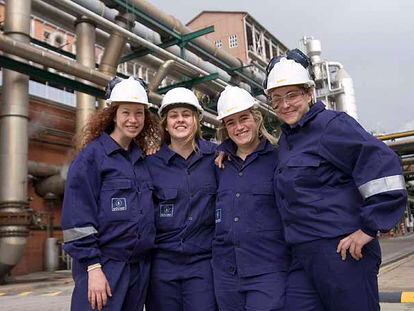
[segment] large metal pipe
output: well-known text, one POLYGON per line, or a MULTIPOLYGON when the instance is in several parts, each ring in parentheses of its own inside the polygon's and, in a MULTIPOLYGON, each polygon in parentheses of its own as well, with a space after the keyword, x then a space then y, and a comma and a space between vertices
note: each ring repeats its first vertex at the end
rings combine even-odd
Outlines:
POLYGON ((156 75, 151 82, 149 86, 149 90, 152 91, 156 91, 164 78, 166 77, 169 71, 173 66, 175 62, 174 60, 167 60, 160 66, 156 74, 156 75))
MULTIPOLYGON (((115 76, 117 72, 117 68, 121 57, 123 52, 126 45, 126 38, 122 34, 115 30, 111 34, 105 45, 105 49, 98 70, 111 76, 115 76)), ((131 14, 124 14, 115 17, 115 22, 120 26, 129 30, 134 22, 131 14)), ((99 102, 99 108, 102 109, 106 106, 105 100, 101 99, 99 102)))
MULTIPOLYGON (((81 17, 75 22, 76 34, 76 58, 78 62, 88 68, 95 69, 95 25, 92 21, 85 17, 81 17)), ((87 122, 89 118, 95 111, 95 97, 81 92, 76 92, 76 133, 79 134, 87 122)), ((84 83, 88 83, 89 81, 79 80, 84 83)))
MULTIPOLYGON (((33 13, 38 15, 54 24, 70 30, 73 28, 76 18, 72 15, 40 0, 33 0, 33 13)), ((104 67, 99 66, 99 70, 104 73, 107 73, 113 76, 112 70, 117 68, 119 61, 113 64, 110 55, 115 55, 117 51, 105 52, 108 49, 107 42, 119 42, 116 44, 111 44, 109 49, 118 49, 122 45, 122 41, 117 39, 109 41, 110 34, 99 28, 96 31, 96 41, 98 45, 105 46, 105 51, 100 64, 106 63, 104 67)), ((106 8, 101 2, 93 0, 89 0, 86 2, 92 11, 99 9, 103 16, 118 23, 117 12, 106 8)), ((161 43, 161 39, 159 35, 153 31, 137 23, 131 31, 135 33, 140 34, 155 44, 161 43)), ((221 78, 226 78, 221 74, 228 75, 224 72, 214 69, 214 65, 203 61, 199 58, 195 59, 197 56, 190 53, 186 53, 186 59, 194 64, 198 64, 202 68, 210 72, 218 72, 221 78)), ((165 60, 159 58, 150 54, 148 54, 139 58, 139 62, 153 69, 157 69, 165 60)), ((182 65, 174 66, 174 72, 169 73, 174 80, 179 80, 179 73, 188 77, 194 76, 194 71, 182 65)), ((207 84, 195 86, 204 92, 220 92, 223 87, 215 83, 207 83, 207 84)), ((172 51, 175 55, 179 55, 178 48, 172 51)), ((114 33, 109 28, 109 33, 114 33)), ((230 76, 227 76, 228 80, 230 80, 230 76)), ((122 16, 124 18, 127 14, 122 16)))
MULTIPOLYGON (((18 42, 0 34, 0 44, 2 47, 3 51, 19 56, 38 63, 45 66, 59 70, 63 73, 69 74, 89 81, 103 87, 110 81, 112 77, 93 69, 88 68, 76 62, 43 50, 25 43, 18 42)), ((206 112, 203 116, 204 120, 216 126, 219 124, 214 115, 210 113, 206 112)), ((154 92, 149 92, 149 96, 152 102, 153 103, 159 105, 162 99, 162 96, 154 92)))
MULTIPOLYGON (((6 214, 22 215, 28 206, 27 193, 28 153, 28 111, 29 97, 28 93, 29 77, 14 71, 3 69, 3 95, 0 113, 0 218, 7 219, 6 214)), ((16 217, 17 221, 12 224, 5 224, 1 221, 0 232, 0 280, 18 263, 23 253, 28 233, 28 229, 24 221, 19 221, 19 217, 16 217)), ((4 30, 5 36, 21 42, 30 42, 30 28, 31 0, 22 1, 18 0, 7 0, 5 7, 5 19, 4 30)))
MULTIPOLYGON (((195 73, 199 75, 208 75, 208 72, 174 54, 170 52, 165 49, 159 47, 155 44, 142 37, 123 28, 117 25, 112 21, 107 19, 92 11, 88 8, 86 8, 72 1, 68 0, 48 0, 58 7, 60 7, 63 9, 75 12, 79 15, 85 15, 96 22, 98 24, 108 29, 116 30, 127 37, 131 43, 148 48, 154 52, 152 53, 164 59, 174 59, 177 63, 190 69, 195 73)), ((223 87, 227 84, 223 81, 217 80, 223 87)))
POLYGON ((386 140, 393 140, 399 138, 403 138, 407 137, 414 136, 414 131, 403 131, 405 132, 400 132, 387 134, 375 136, 379 139, 383 141, 386 140))
MULTIPOLYGON (((148 41, 142 37, 117 25, 113 22, 92 11, 88 8, 86 8, 74 2, 85 2, 81 0, 76 0, 72 1, 68 0, 48 0, 57 6, 74 13, 87 16, 98 24, 108 29, 114 29, 128 37, 130 42, 140 45, 149 49, 155 54, 162 58, 175 60, 178 66, 184 66, 202 75, 207 75, 211 72, 204 70, 182 58, 166 50, 159 47, 153 43, 148 41)), ((263 112, 268 113, 274 116, 274 112, 269 110, 268 105, 263 103, 260 98, 259 103, 260 107, 263 112)), ((228 83, 218 78, 211 83, 219 83, 223 89, 228 83)), ((264 76, 261 72, 254 75, 261 75, 262 77, 255 80, 260 81, 259 86, 264 76)), ((83 5, 87 6, 88 1, 83 5)), ((216 67, 217 70, 220 70, 216 67)), ((174 48, 172 47, 168 49, 174 48)))
POLYGON ((50 67, 67 74, 83 79, 87 80, 96 84, 99 86, 105 86, 111 77, 94 69, 88 68, 74 61, 44 50, 31 45, 27 43, 20 42, 12 39, 0 33, 0 45, 2 48, 3 52, 15 55, 23 58, 27 60, 35 62, 44 66, 50 67))
MULTIPOLYGON (((126 45, 126 37, 117 31, 116 30, 111 33, 110 37, 105 46, 104 54, 103 55, 99 67, 99 71, 103 72, 109 75, 114 76, 116 75, 118 65, 123 52, 126 45)), ((120 26, 127 29, 131 29, 130 25, 134 23, 130 14, 125 14, 123 15, 118 15, 115 19, 116 23, 120 26)))

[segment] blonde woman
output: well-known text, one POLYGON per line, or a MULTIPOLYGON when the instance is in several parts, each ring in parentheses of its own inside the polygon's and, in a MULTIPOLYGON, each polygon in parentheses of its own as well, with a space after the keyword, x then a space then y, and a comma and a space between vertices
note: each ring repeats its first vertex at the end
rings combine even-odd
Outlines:
POLYGON ((223 170, 219 170, 218 189, 215 214, 215 236, 213 242, 213 266, 216 298, 221 311, 257 310, 269 311, 284 310, 286 277, 289 258, 283 235, 282 225, 274 194, 273 177, 277 162, 276 140, 265 129, 262 116, 256 106, 254 98, 245 90, 237 87, 229 86, 222 92, 218 101, 218 118, 223 123, 217 136, 222 142, 218 149, 226 154, 223 170))
POLYGON ((149 166, 156 192, 155 197, 156 247, 153 254, 149 294, 146 305, 147 311, 180 311, 184 310, 217 311, 214 294, 211 264, 211 246, 214 228, 214 206, 216 190, 216 181, 214 161, 216 145, 201 139, 200 120, 202 109, 194 93, 186 88, 174 88, 168 92, 163 99, 159 112, 162 119, 162 125, 164 132, 163 145, 157 153, 149 158, 149 166))

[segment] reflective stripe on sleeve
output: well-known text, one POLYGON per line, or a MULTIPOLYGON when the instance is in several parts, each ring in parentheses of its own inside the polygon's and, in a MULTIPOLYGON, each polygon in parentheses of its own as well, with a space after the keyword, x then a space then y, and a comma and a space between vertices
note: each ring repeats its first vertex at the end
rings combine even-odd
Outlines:
POLYGON ((388 176, 372 180, 362 185, 358 188, 360 193, 364 199, 377 194, 390 191, 397 190, 402 190, 406 189, 404 177, 401 175, 396 175, 392 176, 388 176))
POLYGON ((63 231, 64 242, 68 242, 80 239, 87 236, 97 233, 97 231, 94 227, 90 226, 86 227, 74 228, 68 229, 63 231))

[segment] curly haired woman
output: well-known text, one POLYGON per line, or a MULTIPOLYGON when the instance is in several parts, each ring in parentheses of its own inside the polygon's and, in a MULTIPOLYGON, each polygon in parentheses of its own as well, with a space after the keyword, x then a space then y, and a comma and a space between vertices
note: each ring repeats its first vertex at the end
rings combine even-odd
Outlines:
POLYGON ((144 152, 157 144, 160 138, 158 121, 148 110, 149 105, 146 90, 142 82, 131 78, 124 80, 118 78, 109 85, 110 96, 107 101, 111 105, 92 117, 80 137, 80 151, 70 167, 66 185, 62 216, 62 225, 64 236, 64 250, 74 258, 72 271, 75 284, 71 306, 71 310, 142 310, 149 277, 149 251, 153 248, 155 235, 151 179, 144 158, 144 152))

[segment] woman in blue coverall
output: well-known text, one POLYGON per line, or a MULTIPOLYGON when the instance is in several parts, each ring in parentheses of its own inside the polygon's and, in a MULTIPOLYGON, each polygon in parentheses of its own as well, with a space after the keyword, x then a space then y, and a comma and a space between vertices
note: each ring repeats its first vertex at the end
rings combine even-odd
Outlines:
POLYGON ((276 140, 265 129, 262 116, 255 106, 255 100, 247 91, 237 87, 229 86, 221 93, 217 106, 219 119, 223 124, 218 133, 219 140, 224 142, 217 149, 226 153, 226 159, 223 164, 225 168, 218 170, 219 179, 215 215, 215 236, 213 242, 213 267, 216 298, 221 311, 267 311, 284 310, 286 278, 289 261, 289 257, 283 236, 281 220, 275 199, 273 184, 274 172, 277 163, 276 140))
POLYGON ((143 83, 131 77, 125 80, 117 78, 111 81, 108 88, 110 106, 92 116, 81 135, 81 150, 70 167, 65 187, 62 217, 62 224, 64 239, 64 249, 73 259, 72 273, 75 283, 71 306, 71 310, 109 310, 130 311, 142 310, 145 299, 150 267, 149 252, 154 247, 155 229, 153 215, 152 185, 150 176, 145 163, 143 151, 154 147, 160 134, 158 121, 148 110, 148 98, 143 83))
POLYGON ((212 271, 210 262, 211 258, 211 246, 214 228, 214 206, 216 190, 216 181, 214 161, 216 145, 201 139, 200 117, 203 110, 193 92, 184 88, 174 88, 164 95, 159 113, 162 119, 161 123, 164 131, 164 137, 161 149, 154 155, 148 158, 150 172, 155 188, 155 195, 156 249, 153 254, 149 292, 146 304, 146 311, 180 311, 184 310, 211 311, 217 310, 214 294, 212 271))
POLYGON ((407 196, 399 158, 386 145, 369 134, 352 118, 345 113, 327 110, 321 101, 314 102, 314 82, 309 74, 310 60, 298 50, 293 50, 285 56, 275 58, 269 63, 264 87, 275 113, 282 123, 282 132, 279 142, 279 160, 275 176, 275 187, 286 239, 292 250, 292 262, 288 277, 286 310, 362 311, 379 310, 377 276, 381 258, 379 243, 376 237, 378 231, 385 232, 391 229, 400 219, 406 206, 407 196))

